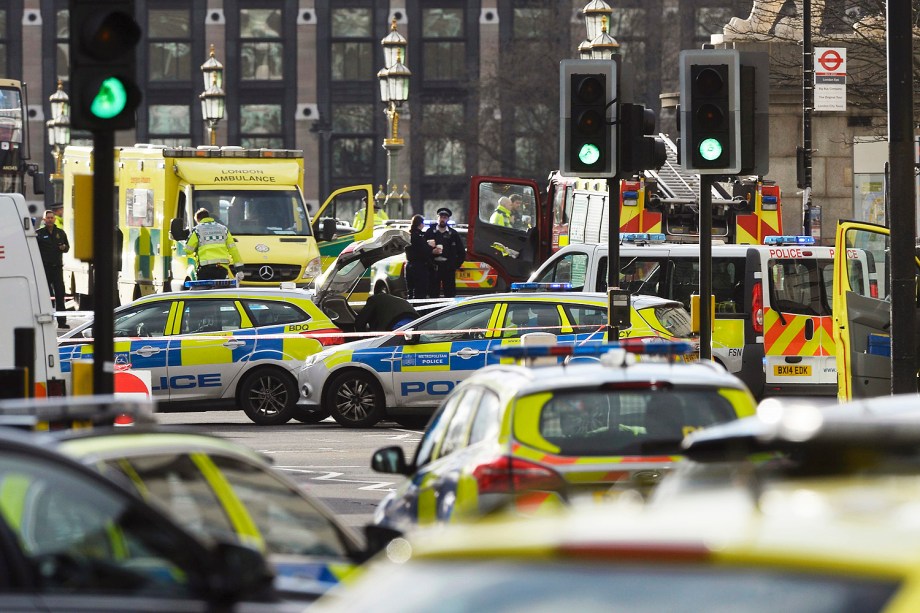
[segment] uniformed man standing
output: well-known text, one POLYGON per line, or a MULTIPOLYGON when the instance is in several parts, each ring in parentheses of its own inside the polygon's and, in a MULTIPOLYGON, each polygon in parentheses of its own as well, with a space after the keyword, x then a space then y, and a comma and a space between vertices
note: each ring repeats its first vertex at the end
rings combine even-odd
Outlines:
POLYGON ((448 222, 452 214, 451 210, 447 208, 440 208, 437 212, 439 220, 437 224, 432 224, 426 232, 425 239, 435 243, 434 268, 429 289, 429 295, 433 298, 438 298, 442 291, 445 297, 456 297, 456 270, 461 267, 466 258, 466 250, 462 239, 457 231, 450 226, 448 222), (436 248, 440 246, 440 251, 436 248))
POLYGON ((209 209, 201 208, 195 213, 195 218, 198 223, 186 243, 186 248, 188 252, 196 256, 198 264, 197 275, 197 280, 224 279, 231 277, 230 264, 236 272, 242 272, 243 262, 234 239, 227 227, 212 218, 209 209))
MULTIPOLYGON (((43 225, 35 231, 43 266, 50 289, 54 297, 56 311, 61 312, 66 311, 63 273, 63 254, 69 251, 70 246, 66 233, 60 228, 55 225, 56 214, 51 210, 45 210, 43 218, 43 225)), ((66 317, 58 317, 58 328, 67 328, 66 317)))

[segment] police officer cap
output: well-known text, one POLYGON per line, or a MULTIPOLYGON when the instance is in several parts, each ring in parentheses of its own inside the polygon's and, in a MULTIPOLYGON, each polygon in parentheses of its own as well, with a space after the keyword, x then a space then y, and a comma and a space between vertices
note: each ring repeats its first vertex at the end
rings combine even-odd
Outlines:
POLYGON ((437 215, 445 215, 449 217, 453 216, 451 210, 445 207, 441 208, 437 210, 437 215))

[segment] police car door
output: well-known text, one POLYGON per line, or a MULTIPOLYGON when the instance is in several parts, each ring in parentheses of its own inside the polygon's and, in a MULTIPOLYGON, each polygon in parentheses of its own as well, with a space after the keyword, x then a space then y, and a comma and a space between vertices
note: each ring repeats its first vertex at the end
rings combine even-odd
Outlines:
POLYGON ((394 354, 393 391, 397 406, 435 406, 459 383, 477 369, 486 366, 489 344, 487 336, 495 307, 493 301, 462 305, 445 312, 436 314, 418 322, 400 350, 394 354))
POLYGON ((874 224, 855 222, 840 222, 837 227, 834 260, 833 289, 833 325, 838 381, 838 399, 842 401, 890 394, 890 310, 888 276, 890 238, 888 229, 874 224), (870 260, 874 265, 867 278, 865 273, 866 265, 870 260))
POLYGON ((151 389, 154 399, 168 401, 169 391, 167 380, 168 338, 167 329, 174 315, 178 303, 168 300, 159 300, 155 302, 125 307, 114 316, 114 335, 116 339, 127 338, 131 340, 115 340, 115 353, 116 363, 125 365, 135 370, 139 369, 148 370, 151 374, 151 389))
POLYGON ((229 298, 184 300, 180 304, 173 330, 174 337, 170 340, 169 349, 168 384, 170 401, 192 401, 221 398, 227 387, 247 363, 247 357, 254 351, 255 339, 252 335, 233 335, 242 327, 241 313, 235 301, 229 298))

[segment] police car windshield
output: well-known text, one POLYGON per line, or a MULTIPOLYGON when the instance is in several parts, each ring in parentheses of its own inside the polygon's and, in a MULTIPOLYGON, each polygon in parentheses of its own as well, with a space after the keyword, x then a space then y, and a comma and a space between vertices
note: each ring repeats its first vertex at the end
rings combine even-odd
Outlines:
MULTIPOLYGON (((714 388, 677 388, 669 390, 639 390, 612 387, 592 390, 573 390, 555 394, 541 405, 538 436, 559 449, 559 454, 574 456, 623 455, 637 455, 662 452, 680 453, 680 440, 689 432, 732 420, 736 417, 731 403, 714 388)), ((523 443, 543 449, 547 444, 538 440, 529 440, 533 434, 515 431, 515 437, 523 443)))
POLYGON ((236 236, 257 235, 285 235, 308 236, 312 233, 306 209, 300 194, 297 190, 249 190, 197 191, 194 196, 194 209, 207 208, 216 219, 228 227, 231 233, 236 236))

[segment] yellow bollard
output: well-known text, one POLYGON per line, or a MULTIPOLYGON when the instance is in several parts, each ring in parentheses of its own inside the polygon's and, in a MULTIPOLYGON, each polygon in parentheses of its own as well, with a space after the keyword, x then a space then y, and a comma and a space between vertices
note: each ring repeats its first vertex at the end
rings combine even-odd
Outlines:
POLYGON ((72 372, 71 386, 73 395, 77 396, 82 395, 93 395, 93 360, 75 360, 71 362, 72 372))

